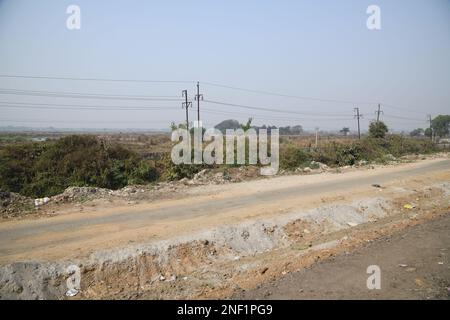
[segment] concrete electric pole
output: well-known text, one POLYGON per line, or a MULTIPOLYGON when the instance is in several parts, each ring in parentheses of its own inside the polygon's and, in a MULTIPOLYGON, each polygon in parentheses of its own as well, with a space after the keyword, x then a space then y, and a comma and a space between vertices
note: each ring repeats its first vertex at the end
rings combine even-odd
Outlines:
POLYGON ((188 108, 191 107, 192 107, 192 102, 189 102, 188 99, 188 92, 187 90, 183 90, 182 92, 182 96, 185 98, 185 102, 182 103, 182 108, 185 108, 186 112, 186 128, 188 131, 189 133, 189 123, 188 108))
POLYGON ((359 108, 357 107, 353 109, 357 112, 356 113, 355 118, 357 119, 358 127, 358 139, 361 139, 360 126, 360 119, 361 117, 362 119, 363 115, 359 113, 359 108))

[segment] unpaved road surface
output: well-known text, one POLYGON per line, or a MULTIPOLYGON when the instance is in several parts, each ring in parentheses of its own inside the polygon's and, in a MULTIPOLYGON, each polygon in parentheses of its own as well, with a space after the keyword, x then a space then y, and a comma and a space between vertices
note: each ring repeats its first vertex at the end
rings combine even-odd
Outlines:
POLYGON ((265 284, 256 289, 244 292, 234 297, 240 299, 450 299, 450 213, 446 215, 424 223, 410 227, 392 235, 378 239, 370 244, 350 253, 327 259, 310 267, 265 284), (381 289, 367 290, 366 281, 369 276, 366 272, 369 265, 379 265, 381 272, 381 289))
POLYGON ((231 222, 238 222, 260 217, 277 215, 299 209, 312 208, 327 201, 350 200, 358 197, 380 195, 371 185, 375 183, 388 186, 393 186, 423 182, 448 181, 450 170, 450 159, 429 160, 372 170, 368 169, 343 174, 329 173, 310 176, 286 176, 221 186, 212 186, 201 192, 173 200, 166 200, 132 206, 103 209, 99 208, 91 208, 87 211, 38 219, 28 218, 21 220, 7 221, 0 223, 0 265, 20 261, 46 261, 84 257, 97 250, 125 246, 129 244, 168 238, 231 222))
MULTIPOLYGON (((445 155, 436 158, 394 165, 356 168, 343 172, 329 172, 313 175, 294 175, 268 178, 234 184, 193 186, 180 191, 175 190, 167 198, 128 205, 107 200, 74 204, 71 208, 60 208, 51 217, 44 214, 8 220, 0 222, 0 299, 66 299, 67 282, 74 267, 79 269, 80 287, 75 299, 187 299, 226 298, 238 295, 244 290, 251 292, 260 286, 313 266, 318 262, 352 252, 368 243, 450 213, 450 159, 445 155)), ((379 264, 383 273, 382 287, 391 286, 389 275, 392 265, 402 264, 415 265, 404 272, 418 273, 414 281, 426 298, 442 297, 440 290, 447 285, 444 278, 442 285, 432 281, 437 273, 430 269, 423 270, 419 260, 408 260, 400 255, 409 251, 401 246, 381 260, 382 253, 372 255, 375 261, 363 261, 362 274, 357 273, 359 266, 346 272, 351 286, 356 276, 359 285, 366 285, 366 265, 379 264)), ((434 248, 445 249, 441 243, 426 242, 413 245, 428 254, 434 254, 434 248)), ((443 249, 436 268, 448 267, 443 249)), ((345 276, 331 270, 337 284, 345 276)), ((346 291, 358 293, 361 287, 346 291)), ((437 238, 447 242, 446 234, 437 238)), ((393 282, 393 288, 402 284, 393 282)), ((442 224, 447 231, 449 226, 442 224)))

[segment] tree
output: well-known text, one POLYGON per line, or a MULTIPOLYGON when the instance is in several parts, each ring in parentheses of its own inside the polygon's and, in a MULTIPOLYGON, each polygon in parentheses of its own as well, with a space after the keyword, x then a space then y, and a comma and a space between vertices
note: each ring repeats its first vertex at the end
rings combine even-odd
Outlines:
POLYGON ((303 133, 303 127, 300 125, 296 125, 290 128, 291 134, 295 135, 299 135, 303 133))
POLYGON ((388 127, 381 121, 373 121, 375 122, 371 122, 369 126, 369 136, 373 138, 384 138, 386 134, 388 131, 388 127))
POLYGON ((340 134, 341 133, 345 136, 347 136, 349 134, 350 130, 348 127, 344 127, 340 130, 340 134))
POLYGON ((424 130, 422 128, 418 128, 416 129, 415 129, 410 132, 410 136, 414 137, 421 136, 424 134, 424 130))
POLYGON ((449 134, 450 119, 450 115, 439 115, 432 120, 432 128, 435 135, 441 137, 445 136, 449 134))
MULTIPOLYGON (((278 128, 281 135, 299 135, 303 133, 303 127, 300 125, 296 125, 291 127, 292 126, 280 127, 278 128)), ((263 126, 262 129, 266 129, 266 126, 263 126)))
POLYGON ((227 119, 229 120, 225 120, 216 125, 215 128, 219 130, 224 134, 225 134, 227 129, 229 129, 233 130, 238 129, 242 126, 240 124, 237 120, 231 119, 227 119))
POLYGON ((177 125, 176 123, 172 121, 170 125, 171 132, 172 131, 179 129, 186 129, 186 125, 185 123, 181 123, 177 125))
POLYGON ((430 128, 426 128, 424 132, 424 135, 427 137, 431 137, 432 135, 432 129, 430 128))
POLYGON ((250 117, 247 121, 247 123, 246 124, 242 124, 240 125, 243 130, 246 131, 250 129, 251 128, 252 118, 250 117))

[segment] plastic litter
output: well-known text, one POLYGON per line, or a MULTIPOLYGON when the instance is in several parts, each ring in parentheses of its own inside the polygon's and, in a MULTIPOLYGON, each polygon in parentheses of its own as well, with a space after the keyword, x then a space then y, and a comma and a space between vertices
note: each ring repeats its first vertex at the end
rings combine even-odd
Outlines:
POLYGON ((66 296, 71 297, 75 296, 77 295, 79 291, 77 289, 71 288, 73 289, 69 289, 66 293, 66 296))

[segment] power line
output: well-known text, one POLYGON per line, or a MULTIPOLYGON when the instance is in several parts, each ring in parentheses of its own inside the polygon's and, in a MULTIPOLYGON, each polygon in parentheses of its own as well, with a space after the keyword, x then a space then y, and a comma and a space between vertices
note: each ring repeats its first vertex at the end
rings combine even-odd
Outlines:
POLYGON ((162 107, 139 108, 87 108, 73 107, 61 108, 49 106, 48 107, 44 106, 40 107, 30 106, 19 105, 19 106, 15 105, 13 106, 0 104, 0 108, 3 109, 19 109, 42 110, 54 110, 65 111, 69 110, 84 111, 90 111, 94 110, 103 111, 142 111, 161 110, 165 110, 168 108, 162 107))
POLYGON ((341 103, 350 104, 374 104, 374 102, 368 102, 354 101, 346 100, 332 99, 328 99, 312 97, 303 96, 291 95, 260 90, 249 89, 220 84, 208 82, 201 82, 206 85, 224 88, 241 91, 246 92, 261 94, 276 96, 290 98, 305 100, 310 100, 314 101, 327 102, 341 103))
POLYGON ((40 103, 36 103, 24 102, 26 103, 4 101, 0 101, 1 107, 15 108, 34 109, 56 109, 63 110, 67 109, 79 110, 86 109, 91 110, 128 110, 132 111, 137 110, 159 110, 172 109, 174 110, 178 108, 172 107, 153 106, 137 107, 113 106, 88 105, 68 104, 58 104, 40 103))
POLYGON ((0 119, 0 122, 9 122, 30 123, 72 123, 124 123, 162 123, 166 121, 112 121, 98 121, 82 120, 76 121, 78 120, 46 120, 32 119, 28 120, 26 119, 22 120, 10 119, 0 119))
MULTIPOLYGON (((146 83, 178 83, 183 84, 196 82, 192 80, 157 80, 135 79, 124 79, 102 78, 72 77, 46 76, 22 75, 18 75, 0 74, 0 78, 11 78, 34 79, 59 80, 82 81, 114 82, 146 83)), ((338 103, 359 104, 375 104, 375 102, 370 102, 335 99, 329 99, 313 97, 293 95, 278 93, 267 91, 250 89, 221 84, 210 82, 202 82, 203 84, 211 86, 224 88, 246 92, 269 95, 296 99, 338 103)), ((395 106, 390 104, 383 103, 384 106, 389 108, 406 111, 419 114, 425 114, 427 113, 412 110, 408 108, 395 106)))
MULTIPOLYGON (((73 98, 123 100, 166 101, 183 101, 178 96, 149 96, 127 95, 113 95, 98 93, 62 92, 31 90, 5 89, 0 88, 0 94, 25 95, 64 98, 73 98)), ((46 109, 60 109, 56 107, 65 106, 61 110, 68 109, 83 110, 156 110, 172 109, 169 107, 134 107, 112 106, 95 106, 68 104, 49 104, 4 102, 0 102, 2 108, 46 109), (35 106, 42 106, 38 108, 35 106)), ((326 117, 335 117, 329 119, 334 121, 339 120, 347 120, 348 115, 340 114, 302 112, 271 107, 262 107, 223 102, 219 101, 205 100, 207 103, 248 109, 261 111, 313 117, 320 117, 320 121, 326 121, 326 117)), ((16 75, 0 75, 0 77, 7 78, 53 79, 56 80, 73 80, 127 82, 182 83, 194 83, 193 81, 159 80, 110 79, 100 78, 78 78, 16 75)), ((341 103, 355 103, 355 101, 345 100, 316 98, 283 94, 260 90, 255 90, 236 87, 208 82, 203 83, 207 85, 261 94, 292 98, 306 100, 341 103)), ((386 118, 398 119, 407 121, 424 122, 420 119, 391 115, 387 115, 386 118)), ((257 117, 261 119, 276 120, 290 120, 301 121, 314 119, 301 118, 303 119, 288 117, 290 118, 272 117, 269 118, 257 117)), ((203 97, 199 91, 199 84, 197 81, 197 95, 195 96, 198 104, 197 113, 198 120, 200 120, 200 101, 203 97)), ((391 109, 405 110, 419 114, 423 113, 387 104, 382 104, 391 109)), ((208 113, 227 114, 225 110, 217 111, 209 110, 208 113)), ((380 113, 384 113, 380 109, 380 104, 378 104, 377 121, 379 121, 380 113)), ((372 104, 372 102, 357 102, 361 104, 372 104)), ((228 114, 238 114, 236 111, 228 114)), ((358 118, 358 127, 359 125, 359 116, 358 118)))
POLYGON ((122 95, 117 95, 95 94, 86 93, 70 92, 52 92, 46 91, 26 90, 8 89, 4 89, 0 88, 0 94, 13 95, 19 95, 42 96, 62 98, 74 98, 97 99, 101 99, 134 100, 138 100, 161 101, 180 101, 180 98, 176 98, 171 96, 144 96, 122 95))
POLYGON ((388 104, 383 103, 383 106, 389 108, 397 110, 410 112, 413 113, 425 115, 427 113, 412 110, 409 108, 395 106, 388 104))
MULTIPOLYGON (((248 89, 226 85, 209 82, 202 82, 203 84, 211 86, 224 88, 246 92, 276 96, 290 98, 315 101, 326 102, 342 103, 349 104, 368 104, 366 105, 376 104, 375 102, 363 101, 342 100, 338 99, 331 99, 312 97, 292 95, 277 93, 261 90, 248 89)), ((410 108, 400 107, 389 104, 383 103, 383 106, 394 109, 420 114, 425 114, 427 113, 411 110, 410 108)))
MULTIPOLYGON (((277 108, 271 107, 272 108, 266 107, 260 107, 245 105, 231 103, 223 102, 208 100, 204 100, 205 102, 214 104, 230 106, 235 107, 245 108, 248 109, 265 111, 282 113, 293 114, 305 115, 326 116, 331 116, 331 114, 306 113, 289 110, 285 110, 277 108)), ((340 114, 336 114, 333 116, 340 117, 344 117, 348 115, 346 115, 340 114)))
POLYGON ((405 120, 420 121, 421 121, 424 119, 412 118, 400 116, 390 115, 385 115, 385 117, 390 118, 405 120))
POLYGON ((386 123, 403 124, 425 124, 429 122, 426 120, 419 121, 403 120, 386 120, 386 123))
MULTIPOLYGON (((27 102, 22 102, 0 101, 0 107, 7 108, 32 109, 40 110, 38 109, 65 110, 106 110, 142 111, 151 110, 176 110, 176 107, 150 106, 131 106, 133 107, 114 105, 92 105, 70 104, 37 103, 27 102)), ((255 118, 271 120, 293 120, 297 121, 314 120, 315 114, 305 114, 302 118, 298 118, 274 116, 269 117, 267 116, 259 116, 254 113, 222 110, 216 110, 205 107, 204 109, 210 114, 227 115, 237 115, 250 116, 255 118)), ((391 118, 423 123, 425 120, 413 118, 408 118, 391 115, 386 115, 386 118, 391 118)), ((347 120, 351 118, 338 119, 334 117, 327 118, 321 118, 320 121, 333 120, 347 120)), ((326 116, 325 114, 321 115, 322 116, 326 116)), ((345 117, 344 115, 340 116, 341 117, 345 117)))
MULTIPOLYGON (((288 120, 299 121, 312 120, 316 120, 316 118, 302 118, 284 117, 270 116, 272 117, 265 116, 267 117, 257 115, 250 113, 220 111, 214 110, 207 108, 203 108, 204 112, 208 114, 227 115, 240 115, 248 117, 251 117, 256 120, 256 119, 273 120, 288 120)), ((321 118, 320 121, 326 121, 347 120, 352 120, 352 118, 344 118, 340 119, 332 118, 321 118)))
POLYGON ((151 80, 129 79, 122 79, 100 78, 85 78, 67 77, 45 76, 18 75, 8 75, 2 74, 0 77, 3 78, 16 78, 35 79, 58 80, 82 81, 86 81, 109 82, 122 82, 145 83, 184 83, 182 84, 189 83, 195 83, 194 81, 172 80, 151 80))

